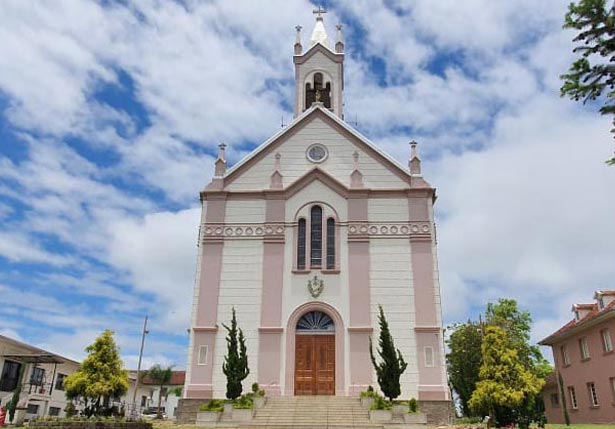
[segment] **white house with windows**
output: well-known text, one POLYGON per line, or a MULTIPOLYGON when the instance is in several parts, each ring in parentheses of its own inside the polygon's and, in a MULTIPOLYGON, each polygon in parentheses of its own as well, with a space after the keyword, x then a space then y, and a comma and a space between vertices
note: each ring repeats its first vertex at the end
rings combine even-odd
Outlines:
MULTIPOLYGON (((79 369, 80 363, 76 361, 5 336, 0 335, 0 407, 6 407, 13 396, 21 373, 20 405, 26 408, 25 413, 22 417, 28 420, 44 416, 51 416, 64 417, 67 403, 63 384, 66 377, 79 369)), ((127 411, 131 410, 133 395, 136 399, 136 407, 139 412, 148 407, 157 405, 158 387, 150 384, 141 382, 138 386, 136 396, 134 393, 136 385, 136 371, 128 371, 129 381, 129 388, 126 394, 114 402, 119 407, 124 406, 127 411)), ((173 387, 183 384, 184 378, 182 370, 174 372, 173 387)), ((169 403, 175 410, 177 400, 172 394, 169 403)), ((82 404, 77 403, 75 408, 80 409, 82 404)))
POLYGON ((25 419, 31 419, 38 416, 63 416, 67 401, 65 397, 63 382, 67 376, 78 370, 80 363, 64 357, 18 341, 5 336, 0 335, 0 401, 0 406, 5 407, 12 398, 17 387, 20 374, 22 375, 22 382, 20 394, 20 403, 26 408, 25 419))

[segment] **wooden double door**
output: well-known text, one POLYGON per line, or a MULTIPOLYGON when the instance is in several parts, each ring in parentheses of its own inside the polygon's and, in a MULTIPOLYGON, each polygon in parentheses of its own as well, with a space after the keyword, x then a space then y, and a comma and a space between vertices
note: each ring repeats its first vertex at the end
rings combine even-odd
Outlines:
POLYGON ((325 334, 317 335, 299 334, 296 336, 295 357, 295 395, 335 395, 335 335, 325 334))

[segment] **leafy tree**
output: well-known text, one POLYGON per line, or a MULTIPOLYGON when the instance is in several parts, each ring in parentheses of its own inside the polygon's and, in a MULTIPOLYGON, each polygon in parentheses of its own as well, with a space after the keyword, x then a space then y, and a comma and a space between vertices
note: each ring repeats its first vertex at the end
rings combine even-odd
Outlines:
POLYGON ((171 380, 173 372, 173 366, 163 367, 157 363, 144 373, 143 378, 147 377, 155 384, 160 388, 159 393, 157 413, 156 419, 162 419, 161 402, 162 404, 163 387, 168 384, 171 380))
POLYGON ((449 377, 452 387, 459 396, 462 414, 465 416, 473 416, 472 411, 468 405, 471 396, 476 387, 479 377, 479 371, 482 360, 481 349, 482 337, 479 325, 469 320, 463 324, 458 324, 448 328, 453 331, 447 340, 449 352, 446 356, 449 377))
POLYGON ((68 376, 64 382, 65 392, 68 399, 82 398, 86 405, 84 411, 88 416, 95 415, 107 415, 111 413, 109 406, 109 398, 122 396, 128 390, 129 384, 127 372, 123 369, 118 349, 113 338, 113 331, 105 330, 94 342, 85 349, 88 355, 80 366, 78 371, 68 376))
POLYGON ((379 347, 378 352, 381 362, 377 363, 373 352, 372 341, 370 337, 370 355, 372 363, 376 371, 379 385, 384 395, 391 401, 399 396, 401 392, 400 383, 400 377, 407 368, 407 364, 404 360, 399 349, 395 349, 394 343, 389 328, 382 306, 379 304, 379 324, 380 328, 379 347))
POLYGON ((236 313, 234 307, 232 309, 232 318, 230 327, 224 324, 222 325, 228 332, 227 339, 227 354, 224 358, 223 371, 227 378, 227 386, 226 397, 233 400, 240 396, 242 392, 242 382, 249 374, 248 360, 245 342, 245 338, 241 329, 237 327, 236 313))
MULTIPOLYGON (((582 0, 570 3, 565 19, 564 28, 579 30, 578 35, 572 40, 580 44, 572 50, 581 56, 574 61, 567 73, 560 76, 564 81, 561 91, 561 96, 567 96, 576 101, 581 100, 584 104, 604 96, 605 100, 599 111, 604 115, 615 114, 615 6, 611 3, 608 7, 605 0, 582 0)), ((615 156, 606 162, 610 165, 615 165, 615 156)), ((615 132, 615 128, 610 131, 615 132)))
MULTIPOLYGON (((543 382, 553 369, 549 362, 544 358, 538 346, 530 344, 530 335, 532 318, 528 311, 521 311, 518 307, 515 299, 499 299, 497 303, 488 303, 485 313, 485 319, 488 325, 500 327, 506 332, 510 347, 517 351, 518 358, 524 367, 543 382)), ((496 406, 496 417, 498 421, 507 423, 515 421, 522 426, 528 426, 530 420, 539 421, 544 414, 544 405, 542 397, 539 392, 525 398, 521 405, 515 407, 507 406, 496 406)))
POLYGON ((482 348, 483 359, 480 371, 480 379, 469 401, 469 406, 476 412, 488 412, 491 420, 502 426, 507 423, 500 420, 496 414, 496 407, 514 409, 523 406, 530 398, 539 394, 545 382, 540 379, 524 365, 506 331, 498 326, 485 326, 482 348))

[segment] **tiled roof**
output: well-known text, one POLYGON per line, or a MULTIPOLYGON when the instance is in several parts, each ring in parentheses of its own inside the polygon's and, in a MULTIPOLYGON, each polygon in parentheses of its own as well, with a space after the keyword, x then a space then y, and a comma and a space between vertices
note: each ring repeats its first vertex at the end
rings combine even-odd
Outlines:
MULTIPOLYGON (((185 381, 185 371, 173 371, 172 376, 170 382, 165 385, 169 386, 180 386, 184 385, 185 381)), ((142 380, 142 385, 155 385, 158 384, 152 381, 149 377, 145 376, 142 380)))
MULTIPOLYGON (((552 344, 558 337, 578 327, 585 325, 592 320, 612 310, 615 310, 615 299, 602 309, 600 309, 597 303, 591 304, 578 304, 574 307, 578 309, 590 310, 584 317, 579 320, 573 319, 558 330, 539 342, 539 344, 546 345, 552 344)), ((611 294, 611 292, 615 293, 615 291, 606 291, 602 294, 611 294)))

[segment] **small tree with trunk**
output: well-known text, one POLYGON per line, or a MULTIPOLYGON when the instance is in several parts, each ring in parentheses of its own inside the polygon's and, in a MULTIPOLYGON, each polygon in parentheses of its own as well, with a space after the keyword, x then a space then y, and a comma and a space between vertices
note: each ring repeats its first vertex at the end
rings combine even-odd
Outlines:
POLYGON ((234 307, 232 309, 232 318, 230 327, 224 324, 222 325, 228 332, 226 339, 227 345, 227 354, 224 358, 223 368, 223 372, 226 376, 227 380, 227 386, 226 397, 229 399, 235 399, 241 395, 242 391, 242 382, 249 374, 247 351, 245 343, 245 338, 242 331, 237 325, 236 315, 234 307))
POLYGON ((377 362, 373 351, 372 341, 370 337, 370 357, 373 365, 376 372, 379 385, 384 395, 391 401, 399 396, 401 392, 400 383, 400 377, 407 368, 407 364, 404 360, 400 350, 396 349, 389 328, 382 306, 379 304, 379 322, 380 330, 378 354, 381 360, 380 364, 377 362))
POLYGON ((85 349, 88 355, 82 363, 78 371, 68 376, 64 381, 65 393, 69 400, 82 398, 86 405, 84 411, 87 416, 96 415, 110 415, 112 410, 109 406, 110 398, 115 397, 120 397, 128 390, 129 384, 127 372, 123 369, 118 349, 113 338, 113 331, 105 330, 94 342, 85 349))
POLYGON ((147 377, 151 382, 155 384, 160 388, 158 401, 157 414, 157 419, 162 419, 162 414, 161 407, 163 390, 164 386, 168 384, 171 380, 173 372, 172 370, 173 366, 163 367, 157 363, 144 373, 143 378, 147 377))

